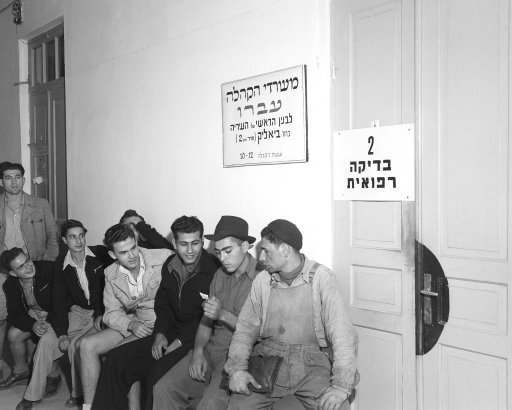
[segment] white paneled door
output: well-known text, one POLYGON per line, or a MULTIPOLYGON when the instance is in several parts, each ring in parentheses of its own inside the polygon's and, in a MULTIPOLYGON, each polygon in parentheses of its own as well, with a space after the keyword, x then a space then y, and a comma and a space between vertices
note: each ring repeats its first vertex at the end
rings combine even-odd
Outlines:
MULTIPOLYGON (((410 410, 416 407, 416 369, 414 327, 415 322, 414 279, 415 202, 336 201, 334 205, 335 215, 335 250, 334 269, 339 275, 343 291, 359 335, 359 367, 361 379, 352 408, 360 410, 410 410)), ((349 0, 332 2, 333 66, 334 130, 343 130, 369 127, 378 122, 380 126, 414 122, 414 10, 412 1, 349 0)))
MULTIPOLYGON (((387 409, 400 410, 512 410, 512 333, 512 280, 512 144, 510 139, 511 91, 511 0, 332 0, 333 89, 333 130, 367 128, 373 123, 384 125, 412 122, 416 124, 417 202, 335 201, 335 265, 360 338, 359 363, 361 379, 353 409, 362 410, 387 409), (415 342, 415 277, 419 277, 417 285, 423 285, 423 265, 415 272, 414 238, 426 246, 436 257, 446 276, 450 295, 449 318, 435 346, 423 355, 416 355, 415 342)), ((433 311, 435 320, 442 316, 433 311)))
POLYGON ((511 213, 510 110, 510 5, 509 0, 422 0, 417 2, 418 98, 418 129, 420 145, 420 181, 418 238, 436 255, 448 279, 450 295, 450 313, 448 322, 436 346, 419 359, 420 405, 426 410, 503 410, 512 408, 510 382, 512 339, 510 335, 510 286, 512 274, 511 253, 511 213))

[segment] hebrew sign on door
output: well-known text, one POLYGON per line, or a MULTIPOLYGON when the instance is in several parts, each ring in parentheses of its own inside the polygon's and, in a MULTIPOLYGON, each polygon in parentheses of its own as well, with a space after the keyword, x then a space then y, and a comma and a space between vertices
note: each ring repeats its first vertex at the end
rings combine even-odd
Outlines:
POLYGON ((333 191, 335 200, 413 201, 415 192, 415 165, 414 128, 413 124, 401 124, 399 125, 340 131, 335 133, 333 139, 333 191))

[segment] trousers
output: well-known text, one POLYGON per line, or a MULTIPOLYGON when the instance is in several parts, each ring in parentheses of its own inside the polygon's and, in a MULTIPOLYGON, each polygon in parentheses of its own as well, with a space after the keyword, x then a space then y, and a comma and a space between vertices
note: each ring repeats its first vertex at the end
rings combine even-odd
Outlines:
POLYGON ((31 377, 24 394, 24 399, 32 401, 37 401, 42 399, 44 395, 48 376, 52 369, 54 361, 62 356, 63 354, 58 347, 58 339, 53 329, 50 325, 45 334, 39 338, 33 358, 33 368, 31 377))
POLYGON ((224 410, 227 408, 229 397, 226 391, 219 388, 222 376, 222 372, 226 357, 226 352, 223 354, 218 354, 207 349, 205 353, 208 363, 208 370, 205 378, 207 382, 202 382, 192 379, 189 373, 189 366, 192 356, 192 350, 182 359, 157 382, 153 388, 153 410, 184 410, 189 408, 194 401, 200 399, 195 410, 224 410))
POLYGON ((107 353, 99 378, 92 406, 92 410, 126 410, 128 406, 127 396, 132 384, 137 381, 141 381, 144 409, 152 409, 152 399, 153 385, 172 367, 187 354, 192 346, 184 345, 159 359, 155 360, 152 355, 153 336, 149 336, 120 346, 107 353))

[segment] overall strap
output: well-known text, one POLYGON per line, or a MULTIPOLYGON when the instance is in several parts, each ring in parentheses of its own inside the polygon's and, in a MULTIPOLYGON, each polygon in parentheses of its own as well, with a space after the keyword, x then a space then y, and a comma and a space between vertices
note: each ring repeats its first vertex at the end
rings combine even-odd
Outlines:
POLYGON ((309 271, 308 276, 308 281, 311 285, 312 284, 313 278, 317 270, 320 265, 318 262, 314 262, 309 271))

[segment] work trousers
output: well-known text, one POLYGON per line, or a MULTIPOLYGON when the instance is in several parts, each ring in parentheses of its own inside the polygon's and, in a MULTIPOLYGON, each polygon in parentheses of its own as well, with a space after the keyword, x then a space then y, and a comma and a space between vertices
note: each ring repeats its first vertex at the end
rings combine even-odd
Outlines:
POLYGON ((205 355, 208 362, 208 370, 205 378, 207 382, 202 382, 192 379, 189 373, 189 366, 192 356, 192 350, 182 359, 157 382, 153 388, 153 410, 184 410, 190 408, 191 403, 201 398, 195 410, 224 410, 227 408, 229 397, 226 391, 219 388, 222 376, 222 372, 226 357, 226 351, 216 353, 207 349, 205 355))
POLYGON ((124 344, 108 352, 100 374, 92 406, 92 410, 126 410, 128 406, 127 395, 133 383, 141 380, 144 409, 152 409, 152 393, 154 384, 190 351, 191 345, 185 345, 164 356, 160 360, 155 360, 152 355, 153 335, 139 340, 124 344))
POLYGON ((45 334, 39 338, 33 358, 33 368, 31 377, 24 394, 24 399, 32 401, 37 401, 42 399, 44 395, 48 376, 52 369, 54 361, 64 354, 58 349, 58 339, 53 329, 50 325, 45 334))
POLYGON ((299 400, 306 409, 317 409, 318 399, 326 388, 330 385, 331 364, 327 354, 317 346, 287 344, 270 340, 266 340, 255 346, 253 354, 271 356, 269 355, 281 356, 283 360, 272 393, 268 395, 257 393, 252 393, 248 396, 241 394, 231 394, 228 410, 267 409, 271 409, 274 403, 286 396, 293 395, 299 400))

